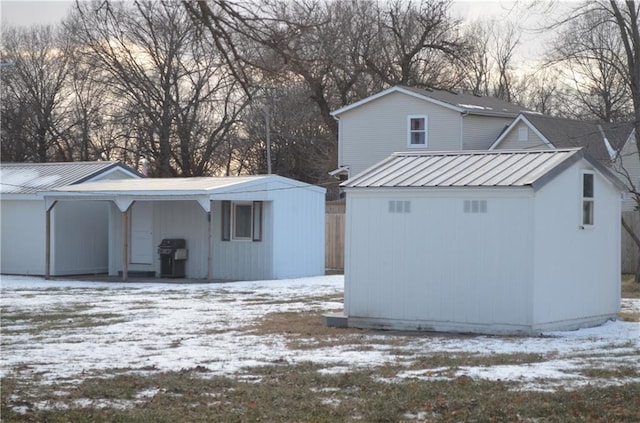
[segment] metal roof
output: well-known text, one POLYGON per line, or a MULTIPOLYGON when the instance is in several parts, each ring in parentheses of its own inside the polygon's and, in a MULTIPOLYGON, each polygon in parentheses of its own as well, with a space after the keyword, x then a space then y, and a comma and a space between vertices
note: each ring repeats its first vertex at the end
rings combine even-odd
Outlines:
POLYGON ((260 180, 268 177, 266 176, 240 176, 236 177, 199 177, 177 178, 150 178, 126 180, 105 180, 58 188, 51 191, 58 192, 81 193, 120 193, 124 192, 131 193, 151 192, 155 193, 166 192, 200 192, 205 193, 212 190, 260 180))
POLYGON ((613 175, 595 160, 584 155, 583 149, 563 149, 561 150, 544 150, 540 151, 524 150, 511 151, 501 150, 488 151, 422 152, 395 153, 387 159, 362 172, 340 185, 347 188, 404 187, 524 187, 528 186, 538 189, 560 172, 583 157, 619 187, 619 181, 613 175))
POLYGON ((306 188, 324 192, 326 189, 305 183, 276 175, 255 175, 251 176, 203 177, 163 178, 150 178, 119 180, 104 180, 56 188, 43 194, 50 196, 78 195, 101 196, 135 195, 144 196, 169 196, 200 195, 215 194, 243 189, 263 183, 275 181, 283 183, 292 187, 306 188))
POLYGON ((111 169, 118 167, 137 175, 134 170, 117 162, 105 161, 103 162, 64 162, 42 163, 0 163, 0 193, 7 194, 32 194, 40 191, 49 190, 68 185, 77 184, 97 176, 111 169))
POLYGON ((518 105, 504 101, 494 97, 486 96, 481 96, 451 91, 417 88, 402 86, 394 86, 383 91, 336 110, 330 114, 337 116, 350 110, 394 92, 399 92, 419 98, 423 100, 436 103, 448 108, 456 110, 462 113, 488 116, 511 117, 515 117, 520 113, 527 111, 527 109, 518 105))

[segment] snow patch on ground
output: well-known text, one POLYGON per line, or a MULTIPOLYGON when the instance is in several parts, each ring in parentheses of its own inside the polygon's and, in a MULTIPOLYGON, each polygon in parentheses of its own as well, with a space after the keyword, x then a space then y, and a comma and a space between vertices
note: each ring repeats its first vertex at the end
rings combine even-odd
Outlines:
MULTIPOLYGON (((549 390, 576 387, 591 383, 616 383, 639 382, 640 378, 619 380, 590 378, 584 375, 584 369, 626 366, 640 371, 640 322, 611 321, 599 327, 567 332, 551 332, 539 337, 409 335, 379 332, 367 332, 357 335, 358 343, 343 342, 328 347, 291 350, 288 346, 286 334, 255 335, 246 329, 267 313, 308 311, 333 312, 342 310, 342 303, 323 299, 343 293, 343 275, 299 279, 211 284, 113 283, 67 281, 46 281, 36 278, 2 276, 0 301, 3 317, 0 377, 38 374, 42 383, 79 380, 102 372, 119 370, 132 372, 169 371, 198 368, 204 375, 230 375, 249 381, 260 382, 246 369, 277 363, 299 363, 310 362, 322 365, 321 373, 343 373, 355 368, 375 367, 389 364, 414 365, 422 357, 440 353, 485 356, 501 354, 540 354, 540 361, 534 363, 487 366, 439 367, 402 371, 394 379, 420 379, 435 380, 465 377, 518 382, 522 389, 549 390), (49 327, 37 321, 38 313, 57 311, 75 316, 49 327), (363 336, 369 348, 361 348, 363 336)), ((623 299, 622 311, 639 312, 640 299, 623 299)), ((141 397, 154 396, 153 390, 139 393, 141 397)))

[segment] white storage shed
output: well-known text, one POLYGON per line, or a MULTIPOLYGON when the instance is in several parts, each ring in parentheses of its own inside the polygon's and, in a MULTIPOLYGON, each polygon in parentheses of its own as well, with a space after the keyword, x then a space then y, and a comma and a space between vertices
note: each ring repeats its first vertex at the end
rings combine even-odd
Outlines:
POLYGON ((255 176, 172 178, 151 178, 129 181, 108 181, 64 187, 43 194, 49 210, 58 208, 58 204, 103 202, 109 204, 109 275, 122 275, 125 281, 129 275, 184 277, 189 279, 236 280, 276 279, 320 275, 324 274, 324 211, 325 189, 276 175, 255 176), (179 240, 180 250, 172 259, 181 260, 185 270, 179 274, 164 271, 163 256, 159 248, 164 240, 179 240))
MULTIPOLYGON (((129 179, 142 177, 135 171, 119 162, 99 162, 16 163, 0 163, 0 237, 1 245, 0 274, 45 275, 45 205, 42 197, 37 195, 38 191, 99 180, 129 179)), ((51 217, 50 244, 56 258, 50 264, 51 274, 60 275, 103 273, 107 271, 108 209, 104 203, 62 204, 51 217)))
POLYGON ((342 184, 346 192, 345 315, 348 325, 353 327, 507 334, 532 334, 547 330, 561 330, 597 325, 615 317, 620 305, 620 232, 621 193, 626 189, 610 172, 580 149, 565 150, 415 153, 397 153, 342 184))

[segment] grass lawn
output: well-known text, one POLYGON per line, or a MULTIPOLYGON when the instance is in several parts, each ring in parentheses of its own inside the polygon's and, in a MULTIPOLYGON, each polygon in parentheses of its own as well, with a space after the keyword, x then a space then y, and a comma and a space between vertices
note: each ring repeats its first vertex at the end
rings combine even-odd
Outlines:
MULTIPOLYGON (((230 284, 219 289, 166 287, 117 290, 87 287, 3 292, 1 327, 3 356, 8 351, 22 351, 26 358, 2 365, 0 422, 474 422, 640 422, 640 346, 633 337, 619 343, 601 338, 583 349, 572 337, 492 337, 438 334, 405 334, 324 327, 319 316, 341 302, 341 286, 285 291, 281 288, 261 290, 230 284), (243 355, 243 351, 222 351, 220 359, 214 357, 218 343, 230 348, 240 339, 260 345, 240 366, 229 371, 212 371, 217 364, 232 365, 223 355, 243 355), (169 365, 192 354, 195 361, 169 365), (516 370, 535 377, 509 377, 516 370), (184 326, 169 324, 186 316, 184 326), (483 371, 491 371, 492 377, 473 376, 483 371), (343 361, 330 362, 332 354, 343 361), (86 349, 86 356, 79 355, 78 349, 86 349), (116 344, 116 352, 104 348, 116 344), (138 361, 127 361, 132 354, 138 361)), ((640 298, 640 289, 625 275, 622 286, 623 298, 640 298)))

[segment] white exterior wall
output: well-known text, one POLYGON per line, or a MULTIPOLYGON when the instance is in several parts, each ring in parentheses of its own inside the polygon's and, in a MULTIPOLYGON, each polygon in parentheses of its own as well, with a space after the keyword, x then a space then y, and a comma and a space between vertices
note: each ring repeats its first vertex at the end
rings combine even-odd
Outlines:
POLYGON ((462 126, 459 112, 401 93, 394 92, 350 110, 341 115, 339 121, 339 166, 349 166, 351 177, 387 157, 394 152, 411 150, 412 151, 428 150, 432 151, 459 150, 463 147, 461 134, 462 126), (428 137, 426 149, 408 147, 408 115, 427 115, 428 137))
POLYGON ((533 299, 534 305, 533 322, 536 328, 569 328, 599 324, 616 315, 620 305, 620 226, 620 193, 606 180, 596 172, 594 191, 595 225, 589 229, 581 229, 582 204, 581 195, 582 186, 581 171, 590 167, 586 161, 580 161, 556 177, 536 193, 535 212, 535 273, 533 299))
POLYGON ((488 150, 490 146, 494 143, 503 130, 513 121, 513 118, 496 117, 472 115, 467 115, 462 118, 463 132, 463 150, 488 150))
POLYGON ((262 234, 262 241, 236 240, 222 241, 221 232, 221 203, 217 201, 214 205, 214 245, 213 249, 214 259, 214 266, 213 273, 215 279, 238 280, 268 280, 274 278, 273 259, 274 250, 273 245, 273 203, 265 201, 263 205, 262 234))
POLYGON ((4 198, 0 201, 0 219, 1 223, 0 232, 1 250, 0 273, 7 274, 43 275, 45 266, 45 208, 43 199, 11 200, 4 198))
POLYGON ((274 272, 273 277, 277 279, 323 275, 325 270, 325 194, 318 190, 294 189, 274 192, 277 198, 273 203, 273 226, 274 272))
POLYGON ((531 319, 530 299, 533 258, 532 194, 530 190, 446 190, 430 191, 427 197, 427 190, 378 190, 352 189, 347 192, 345 287, 345 312, 352 326, 432 330, 488 332, 496 333, 526 331, 531 319), (469 214, 463 212, 464 199, 487 199, 487 214, 469 214), (411 213, 389 213, 388 200, 410 200, 411 213))
POLYGON ((544 150, 549 148, 540 136, 527 125, 520 120, 505 136, 495 150, 507 150, 530 149, 544 150), (519 141, 519 132, 520 128, 526 128, 527 132, 527 139, 523 141, 519 141))
MULTIPOLYGON (((55 276, 100 273, 106 273, 108 268, 108 218, 109 202, 86 202, 72 201, 70 202, 59 202, 54 208, 52 214, 52 227, 51 274, 55 276)), ((44 213, 40 215, 41 220, 45 220, 44 213)))
MULTIPOLYGON (((263 201, 262 241, 234 240, 222 241, 221 200, 214 200, 212 213, 213 225, 213 278, 223 280, 263 280, 320 275, 324 274, 324 191, 316 188, 300 188, 276 182, 252 186, 244 192, 222 194, 226 201, 263 201)), ((195 201, 153 201, 153 263, 149 265, 129 264, 129 271, 160 271, 160 258, 155 250, 164 238, 186 238, 188 253, 186 269, 186 278, 202 279, 208 277, 208 232, 209 224, 206 211, 195 201)), ((116 275, 122 270, 122 218, 119 209, 112 204, 109 221, 112 235, 109 241, 109 274, 116 275)))

